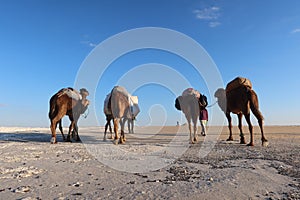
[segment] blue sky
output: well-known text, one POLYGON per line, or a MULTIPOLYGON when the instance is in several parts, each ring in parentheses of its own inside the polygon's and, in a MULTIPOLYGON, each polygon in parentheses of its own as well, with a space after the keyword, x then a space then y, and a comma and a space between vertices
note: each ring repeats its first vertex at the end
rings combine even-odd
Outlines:
MULTIPOLYGON (((50 124, 47 115, 49 107, 48 103, 51 96, 60 89, 64 87, 73 86, 78 72, 84 61, 97 45, 116 34, 132 29, 146 27, 160 27, 174 30, 186 35, 199 43, 210 56, 218 68, 225 84, 237 76, 243 76, 249 78, 252 82, 254 90, 258 93, 261 110, 264 115, 266 125, 300 125, 299 113, 300 109, 299 103, 300 69, 300 1, 295 0, 281 1, 266 0, 242 1, 238 0, 194 1, 160 1, 156 0, 148 1, 135 0, 120 1, 33 1, 29 0, 19 1, 11 1, 0 1, 0 39, 1 45, 0 52, 1 80, 0 89, 1 93, 0 102, 0 126, 39 126, 46 127, 50 124)), ((102 109, 105 96, 124 74, 138 66, 149 63, 157 63, 168 66, 179 72, 188 79, 193 87, 209 96, 206 84, 203 79, 187 61, 171 53, 153 49, 146 49, 128 53, 115 60, 106 70, 98 84, 96 93, 91 105, 96 109, 97 122, 88 119, 81 119, 80 125, 104 125, 104 117, 102 109)), ((167 115, 166 125, 174 125, 178 119, 183 123, 180 113, 174 108, 174 98, 181 94, 173 94, 169 89, 158 84, 146 84, 132 93, 139 96, 141 111, 137 123, 141 125, 159 125, 167 115)), ((143 74, 137 79, 143 79, 150 74, 143 74)), ((209 97, 210 104, 216 100, 209 97)))

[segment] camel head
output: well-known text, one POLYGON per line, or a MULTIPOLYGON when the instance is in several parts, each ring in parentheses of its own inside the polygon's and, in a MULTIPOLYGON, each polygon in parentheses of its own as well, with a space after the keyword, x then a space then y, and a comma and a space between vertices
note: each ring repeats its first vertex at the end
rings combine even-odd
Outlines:
POLYGON ((215 92, 214 96, 219 99, 225 99, 226 97, 226 93, 225 89, 221 88, 220 88, 215 92))
POLYGON ((86 99, 87 96, 89 96, 89 92, 86 90, 88 89, 82 88, 80 89, 80 93, 83 99, 86 99))
POLYGON ((82 97, 81 103, 82 105, 81 112, 80 112, 81 114, 85 112, 86 111, 88 106, 90 103, 91 102, 87 99, 86 98, 89 94, 90 93, 86 90, 88 89, 82 88, 80 89, 80 93, 82 97))
POLYGON ((225 112, 226 110, 226 93, 225 89, 221 88, 220 88, 215 92, 214 96, 218 99, 218 104, 221 109, 221 110, 225 112))

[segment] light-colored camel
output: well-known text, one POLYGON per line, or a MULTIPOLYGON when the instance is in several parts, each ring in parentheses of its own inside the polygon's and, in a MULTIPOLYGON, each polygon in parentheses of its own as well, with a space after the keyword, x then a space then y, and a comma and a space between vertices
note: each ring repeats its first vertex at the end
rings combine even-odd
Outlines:
POLYGON ((261 133, 261 140, 263 146, 267 146, 269 141, 264 137, 263 126, 263 117, 259 109, 258 97, 254 90, 253 91, 250 85, 241 84, 233 87, 233 82, 240 78, 239 76, 227 85, 226 89, 220 88, 215 92, 215 96, 218 100, 218 104, 221 109, 225 114, 227 118, 228 122, 228 126, 230 135, 227 141, 233 141, 232 130, 232 126, 230 112, 237 114, 238 118, 238 125, 240 132, 240 144, 246 144, 244 136, 242 129, 242 119, 243 115, 244 115, 249 127, 250 137, 250 142, 248 146, 254 146, 253 135, 253 127, 251 123, 250 116, 250 109, 257 119, 260 127, 261 133))
POLYGON ((179 96, 176 100, 175 107, 180 110, 184 113, 187 120, 190 134, 190 143, 192 144, 196 142, 197 140, 197 124, 199 117, 200 113, 200 109, 201 109, 206 106, 206 103, 200 101, 201 94, 196 90, 192 88, 187 88, 189 89, 184 90, 181 96, 179 96), (191 122, 193 122, 193 130, 194 136, 192 136, 192 126, 191 122))
MULTIPOLYGON (((136 117, 140 111, 138 104, 138 97, 136 96, 131 96, 129 95, 130 112, 127 113, 127 115, 125 115, 123 119, 123 123, 125 124, 127 120, 128 126, 128 133, 134 133, 134 121, 136 118, 136 117)), ((105 141, 108 127, 111 134, 111 139, 113 139, 112 133, 111 122, 112 121, 114 120, 111 109, 111 101, 110 96, 111 98, 111 93, 109 93, 105 98, 103 110, 106 117, 106 121, 104 135, 103 141, 104 139, 105 141)))
POLYGON ((87 90, 83 88, 78 92, 72 88, 63 88, 50 98, 50 103, 49 118, 51 122, 50 128, 52 134, 51 143, 57 143, 56 136, 56 128, 59 123, 59 128, 64 140, 66 140, 62 130, 61 119, 67 114, 71 122, 67 138, 67 141, 70 141, 70 137, 72 130, 77 137, 75 140, 80 141, 78 133, 78 128, 77 123, 80 116, 82 114, 85 112, 90 102, 86 98, 89 94, 87 90))
MULTIPOLYGON (((131 100, 131 96, 124 87, 120 86, 115 86, 112 90, 110 99, 108 103, 111 110, 112 117, 114 122, 115 144, 124 144, 126 140, 124 131, 124 127, 126 120, 130 120, 130 123, 133 123, 133 121, 138 113, 139 113, 139 108, 137 112, 133 112, 132 108, 136 108, 137 104, 133 104, 131 100), (119 130, 119 123, 121 127, 121 135, 119 138, 118 128, 119 130)), ((104 140, 106 136, 106 131, 105 133, 104 140)), ((133 131, 133 126, 132 129, 133 131)))

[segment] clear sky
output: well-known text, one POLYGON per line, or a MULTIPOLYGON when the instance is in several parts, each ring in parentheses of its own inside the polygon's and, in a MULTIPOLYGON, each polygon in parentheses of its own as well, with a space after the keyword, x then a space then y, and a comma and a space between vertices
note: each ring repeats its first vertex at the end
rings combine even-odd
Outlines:
MULTIPOLYGON (((0 0, 0 66, 1 72, 0 77, 0 126, 49 126, 48 114, 50 97, 61 88, 74 85, 79 70, 87 56, 102 42, 118 33, 137 28, 150 27, 159 27, 173 30, 186 35, 200 44, 204 48, 216 65, 225 84, 237 76, 243 76, 250 79, 259 98, 261 110, 265 118, 265 125, 300 125, 299 87, 300 83, 300 1, 296 0, 279 1, 269 0, 233 0, 229 1, 221 0, 212 1, 198 0, 174 0, 170 1, 154 0, 128 0, 86 1, 70 0, 66 1, 50 0, 39 1, 27 0, 20 1, 10 0, 0 0)), ((118 58, 108 67, 98 83, 95 98, 91 100, 91 104, 95 109, 98 118, 96 122, 88 118, 79 120, 81 125, 104 125, 103 104, 105 96, 120 80, 127 73, 139 66, 153 63, 153 69, 159 64, 166 66, 177 71, 187 79, 193 87, 209 96, 209 103, 215 102, 213 94, 209 94, 206 83, 189 62, 172 53, 154 49, 145 49, 131 52, 118 58)), ((174 99, 181 93, 175 94, 167 87, 155 83, 143 85, 132 93, 139 96, 141 111, 137 123, 141 125, 161 125, 161 121, 165 121, 166 125, 175 125, 177 120, 184 123, 179 112, 174 108, 174 99)), ((151 77, 151 73, 143 73, 135 78, 141 80, 151 77)), ((154 76, 160 71, 153 71, 154 76)), ((178 81, 178 88, 182 83, 178 81)), ((164 77, 169 77, 167 72, 164 77)))

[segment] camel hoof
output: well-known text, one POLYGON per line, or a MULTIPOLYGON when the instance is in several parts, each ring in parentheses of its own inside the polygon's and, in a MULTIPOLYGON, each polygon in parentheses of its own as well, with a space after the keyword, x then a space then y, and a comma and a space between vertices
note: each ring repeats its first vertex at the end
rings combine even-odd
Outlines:
POLYGON ((119 144, 125 144, 125 141, 122 139, 120 139, 119 142, 119 144))
POLYGON ((119 142, 116 138, 114 141, 115 146, 116 145, 120 144, 119 143, 119 142))
POLYGON ((225 141, 233 141, 233 139, 234 138, 230 137, 225 141))
POLYGON ((194 141, 195 142, 199 141, 198 140, 195 136, 194 141))
POLYGON ((245 138, 243 137, 241 137, 240 142, 240 144, 246 144, 245 138))
POLYGON ((52 137, 50 141, 51 144, 56 144, 57 142, 55 137, 52 137))
POLYGON ((254 146, 254 144, 250 142, 250 143, 246 145, 248 146, 254 146))
POLYGON ((264 141, 263 143, 262 141, 262 146, 265 147, 266 147, 270 144, 269 143, 268 141, 264 141))

